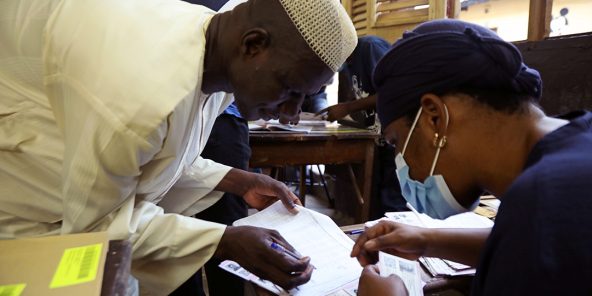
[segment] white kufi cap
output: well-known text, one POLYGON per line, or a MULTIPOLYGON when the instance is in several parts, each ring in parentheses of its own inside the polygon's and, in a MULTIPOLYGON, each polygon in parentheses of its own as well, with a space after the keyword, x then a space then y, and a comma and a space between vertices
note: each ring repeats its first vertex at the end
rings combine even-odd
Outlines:
POLYGON ((357 37, 355 29, 351 20, 338 0, 279 0, 290 18, 306 42, 319 58, 330 68, 334 71, 337 71, 353 51, 357 43, 357 37))

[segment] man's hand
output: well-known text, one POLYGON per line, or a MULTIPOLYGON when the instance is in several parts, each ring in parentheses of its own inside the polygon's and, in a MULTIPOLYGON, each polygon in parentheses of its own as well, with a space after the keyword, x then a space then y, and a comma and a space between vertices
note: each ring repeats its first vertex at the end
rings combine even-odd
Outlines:
POLYGON ((244 171, 237 169, 231 169, 227 174, 220 182, 215 190, 232 193, 243 197, 248 205, 259 210, 264 209, 278 200, 281 200, 285 207, 292 212, 297 212, 296 204, 301 205, 300 201, 296 195, 290 191, 288 187, 283 183, 263 174, 258 174, 244 171))
POLYGON ((329 121, 335 121, 343 118, 349 114, 350 112, 350 103, 345 102, 347 103, 340 103, 326 108, 316 113, 316 115, 321 115, 319 114, 327 113, 326 118, 322 118, 325 119, 329 121))
POLYGON ((286 208, 291 211, 298 211, 294 204, 302 205, 297 196, 283 183, 263 174, 253 174, 250 185, 247 190, 242 196, 248 205, 258 210, 261 210, 269 206, 280 199, 286 208))
POLYGON ((428 229, 416 227, 389 221, 381 221, 381 222, 365 231, 357 240, 352 251, 351 256, 356 257, 362 266, 376 263, 378 257, 376 252, 381 251, 397 256, 411 260, 415 260, 424 254, 426 250, 428 242, 427 237, 428 233, 428 229))
POLYGON ((368 265, 363 270, 360 278, 357 296, 372 296, 376 295, 387 296, 391 296, 408 295, 408 292, 401 278, 396 275, 391 275, 387 277, 382 277, 380 276, 378 267, 374 265, 368 265))
POLYGON ((244 268, 263 279, 269 280, 287 290, 303 284, 309 281, 313 271, 313 267, 310 263, 310 257, 304 257, 298 260, 278 250, 271 248, 271 244, 275 242, 280 245, 293 252, 297 251, 287 242, 283 238, 277 231, 262 228, 247 226, 229 227, 226 228, 214 256, 223 260, 229 259, 238 263, 244 268))

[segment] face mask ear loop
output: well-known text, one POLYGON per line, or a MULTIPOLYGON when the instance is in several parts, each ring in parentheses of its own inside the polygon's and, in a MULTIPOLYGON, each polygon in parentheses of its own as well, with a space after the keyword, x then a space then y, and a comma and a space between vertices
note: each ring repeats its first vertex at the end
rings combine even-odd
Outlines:
POLYGON ((420 107, 412 125, 408 136, 407 137, 404 144, 402 152, 402 156, 404 156, 406 149, 410 140, 412 134, 417 124, 417 123, 422 111, 422 107, 420 107))
MULTIPOLYGON (((436 152, 434 160, 431 167, 430 174, 428 175, 432 176, 434 172, 438 158, 439 158, 440 151, 446 144, 446 140, 447 140, 445 135, 443 135, 441 139, 436 139, 436 152)), ((446 117, 445 124, 445 129, 446 131, 449 123, 449 114, 446 105, 444 105, 443 104, 446 117)), ((436 132, 436 136, 437 138, 437 134, 436 132)))

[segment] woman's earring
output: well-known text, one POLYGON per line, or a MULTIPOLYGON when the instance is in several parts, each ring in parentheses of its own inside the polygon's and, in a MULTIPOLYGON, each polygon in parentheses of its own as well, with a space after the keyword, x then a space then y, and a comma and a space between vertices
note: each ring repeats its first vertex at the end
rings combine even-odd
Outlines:
POLYGON ((442 148, 446 145, 447 141, 447 137, 446 136, 442 136, 442 138, 440 138, 438 133, 435 133, 434 135, 433 144, 435 148, 442 148))

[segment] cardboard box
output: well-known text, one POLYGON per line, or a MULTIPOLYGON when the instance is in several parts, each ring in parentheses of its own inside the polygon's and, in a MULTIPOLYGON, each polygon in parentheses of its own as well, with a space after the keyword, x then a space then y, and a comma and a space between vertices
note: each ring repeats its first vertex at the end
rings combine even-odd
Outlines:
POLYGON ((101 286, 106 256, 109 245, 107 236, 105 232, 79 234, 11 240, 0 240, 0 295, 18 296, 23 295, 72 295, 99 296, 101 292, 101 286))

